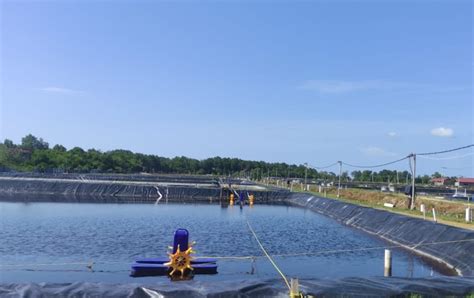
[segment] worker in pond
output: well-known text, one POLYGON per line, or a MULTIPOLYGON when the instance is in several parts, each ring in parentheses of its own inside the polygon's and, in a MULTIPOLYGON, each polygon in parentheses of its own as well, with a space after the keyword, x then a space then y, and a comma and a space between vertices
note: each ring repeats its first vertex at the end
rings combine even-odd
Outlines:
POLYGON ((254 195, 252 194, 249 195, 248 193, 249 205, 251 208, 254 204, 254 195))
POLYGON ((239 193, 239 198, 240 208, 242 209, 244 204, 244 200, 242 192, 239 193))

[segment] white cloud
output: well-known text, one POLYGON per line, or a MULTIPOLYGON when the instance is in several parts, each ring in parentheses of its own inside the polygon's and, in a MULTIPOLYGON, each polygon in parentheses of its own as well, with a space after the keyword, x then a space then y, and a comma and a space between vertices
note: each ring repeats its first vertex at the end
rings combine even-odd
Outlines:
POLYGON ((361 148, 360 151, 366 155, 370 156, 379 157, 384 157, 395 156, 398 154, 391 152, 389 152, 381 148, 374 146, 369 146, 367 147, 361 148))
POLYGON ((390 137, 397 137, 398 135, 398 133, 396 132, 389 132, 387 135, 390 137))
POLYGON ((431 131, 431 135, 441 137, 449 137, 453 136, 454 132, 454 130, 450 128, 440 127, 438 128, 433 128, 431 131))
POLYGON ((442 86, 430 84, 413 83, 409 82, 403 82, 380 80, 361 80, 357 81, 339 80, 307 80, 299 86, 302 89, 317 91, 317 92, 331 94, 346 93, 362 91, 377 90, 396 90, 434 92, 454 92, 466 90, 470 90, 472 86, 442 86))
POLYGON ((76 94, 83 93, 83 91, 70 89, 68 88, 59 87, 49 86, 51 87, 46 87, 40 88, 41 91, 50 93, 65 94, 76 94))

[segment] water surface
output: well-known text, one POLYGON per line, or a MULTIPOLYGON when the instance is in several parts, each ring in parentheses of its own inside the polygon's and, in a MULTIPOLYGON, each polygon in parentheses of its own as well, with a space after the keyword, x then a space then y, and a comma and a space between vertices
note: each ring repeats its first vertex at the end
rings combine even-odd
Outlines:
MULTIPOLYGON (((64 282, 87 281, 123 282, 152 281, 163 277, 150 277, 135 279, 128 276, 131 263, 138 257, 149 257, 166 256, 167 247, 172 244, 174 230, 178 228, 188 228, 192 240, 196 241, 196 256, 261 256, 255 259, 223 259, 218 262, 219 267, 217 275, 194 277, 199 280, 227 280, 235 278, 273 278, 279 276, 262 253, 247 226, 248 220, 270 254, 277 255, 314 253, 314 255, 275 256, 275 260, 286 275, 301 278, 336 278, 354 276, 366 277, 383 275, 383 247, 391 244, 357 230, 344 226, 333 220, 305 209, 281 206, 259 205, 241 210, 236 206, 224 208, 218 205, 192 204, 162 204, 158 205, 134 204, 37 203, 20 203, 0 202, 0 282, 64 282), (95 262, 90 271, 85 265, 90 262, 95 262), (360 249, 379 247, 375 249, 360 249)), ((439 275, 431 266, 404 250, 392 249, 394 276, 411 277, 439 275)))

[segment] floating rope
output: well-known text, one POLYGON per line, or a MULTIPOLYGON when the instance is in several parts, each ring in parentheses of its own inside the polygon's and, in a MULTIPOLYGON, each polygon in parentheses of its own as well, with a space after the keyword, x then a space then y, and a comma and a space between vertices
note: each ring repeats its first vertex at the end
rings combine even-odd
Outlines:
POLYGON ((291 293, 291 287, 286 277, 280 269, 279 269, 277 265, 272 258, 267 252, 258 238, 249 221, 247 219, 247 224, 250 230, 257 242, 263 252, 268 259, 274 267, 279 274, 280 274, 289 290, 291 293))
MULTIPOLYGON (((454 240, 447 241, 431 242, 403 245, 377 246, 346 249, 324 250, 298 253, 278 254, 271 255, 273 257, 285 257, 308 256, 323 254, 327 254, 349 252, 389 249, 394 248, 404 248, 409 247, 412 249, 423 246, 437 245, 442 244, 450 244, 466 242, 474 242, 474 238, 470 239, 454 240)), ((54 266, 77 265, 84 265, 115 264, 130 264, 130 262, 121 261, 123 262, 82 262, 60 263, 43 263, 21 264, 0 264, 0 267, 46 266, 54 266)), ((268 258, 268 254, 261 244, 252 228, 251 228, 249 223, 247 222, 252 233, 265 254, 265 255, 234 256, 196 256, 196 258, 230 259, 241 260, 263 258, 268 258)), ((272 264, 276 265, 271 258, 270 259, 272 264)), ((281 270, 277 269, 281 275, 281 270)))

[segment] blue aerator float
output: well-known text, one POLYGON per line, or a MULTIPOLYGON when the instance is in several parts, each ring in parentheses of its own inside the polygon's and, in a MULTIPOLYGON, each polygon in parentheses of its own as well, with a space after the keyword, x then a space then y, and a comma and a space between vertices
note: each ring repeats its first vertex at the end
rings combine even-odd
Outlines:
POLYGON ((132 263, 131 277, 158 276, 168 275, 173 279, 190 279, 196 274, 217 274, 217 260, 213 258, 194 258, 190 255, 194 252, 189 242, 189 232, 185 229, 178 229, 175 233, 172 253, 169 254, 169 257, 145 258, 137 259, 133 265, 132 263))

